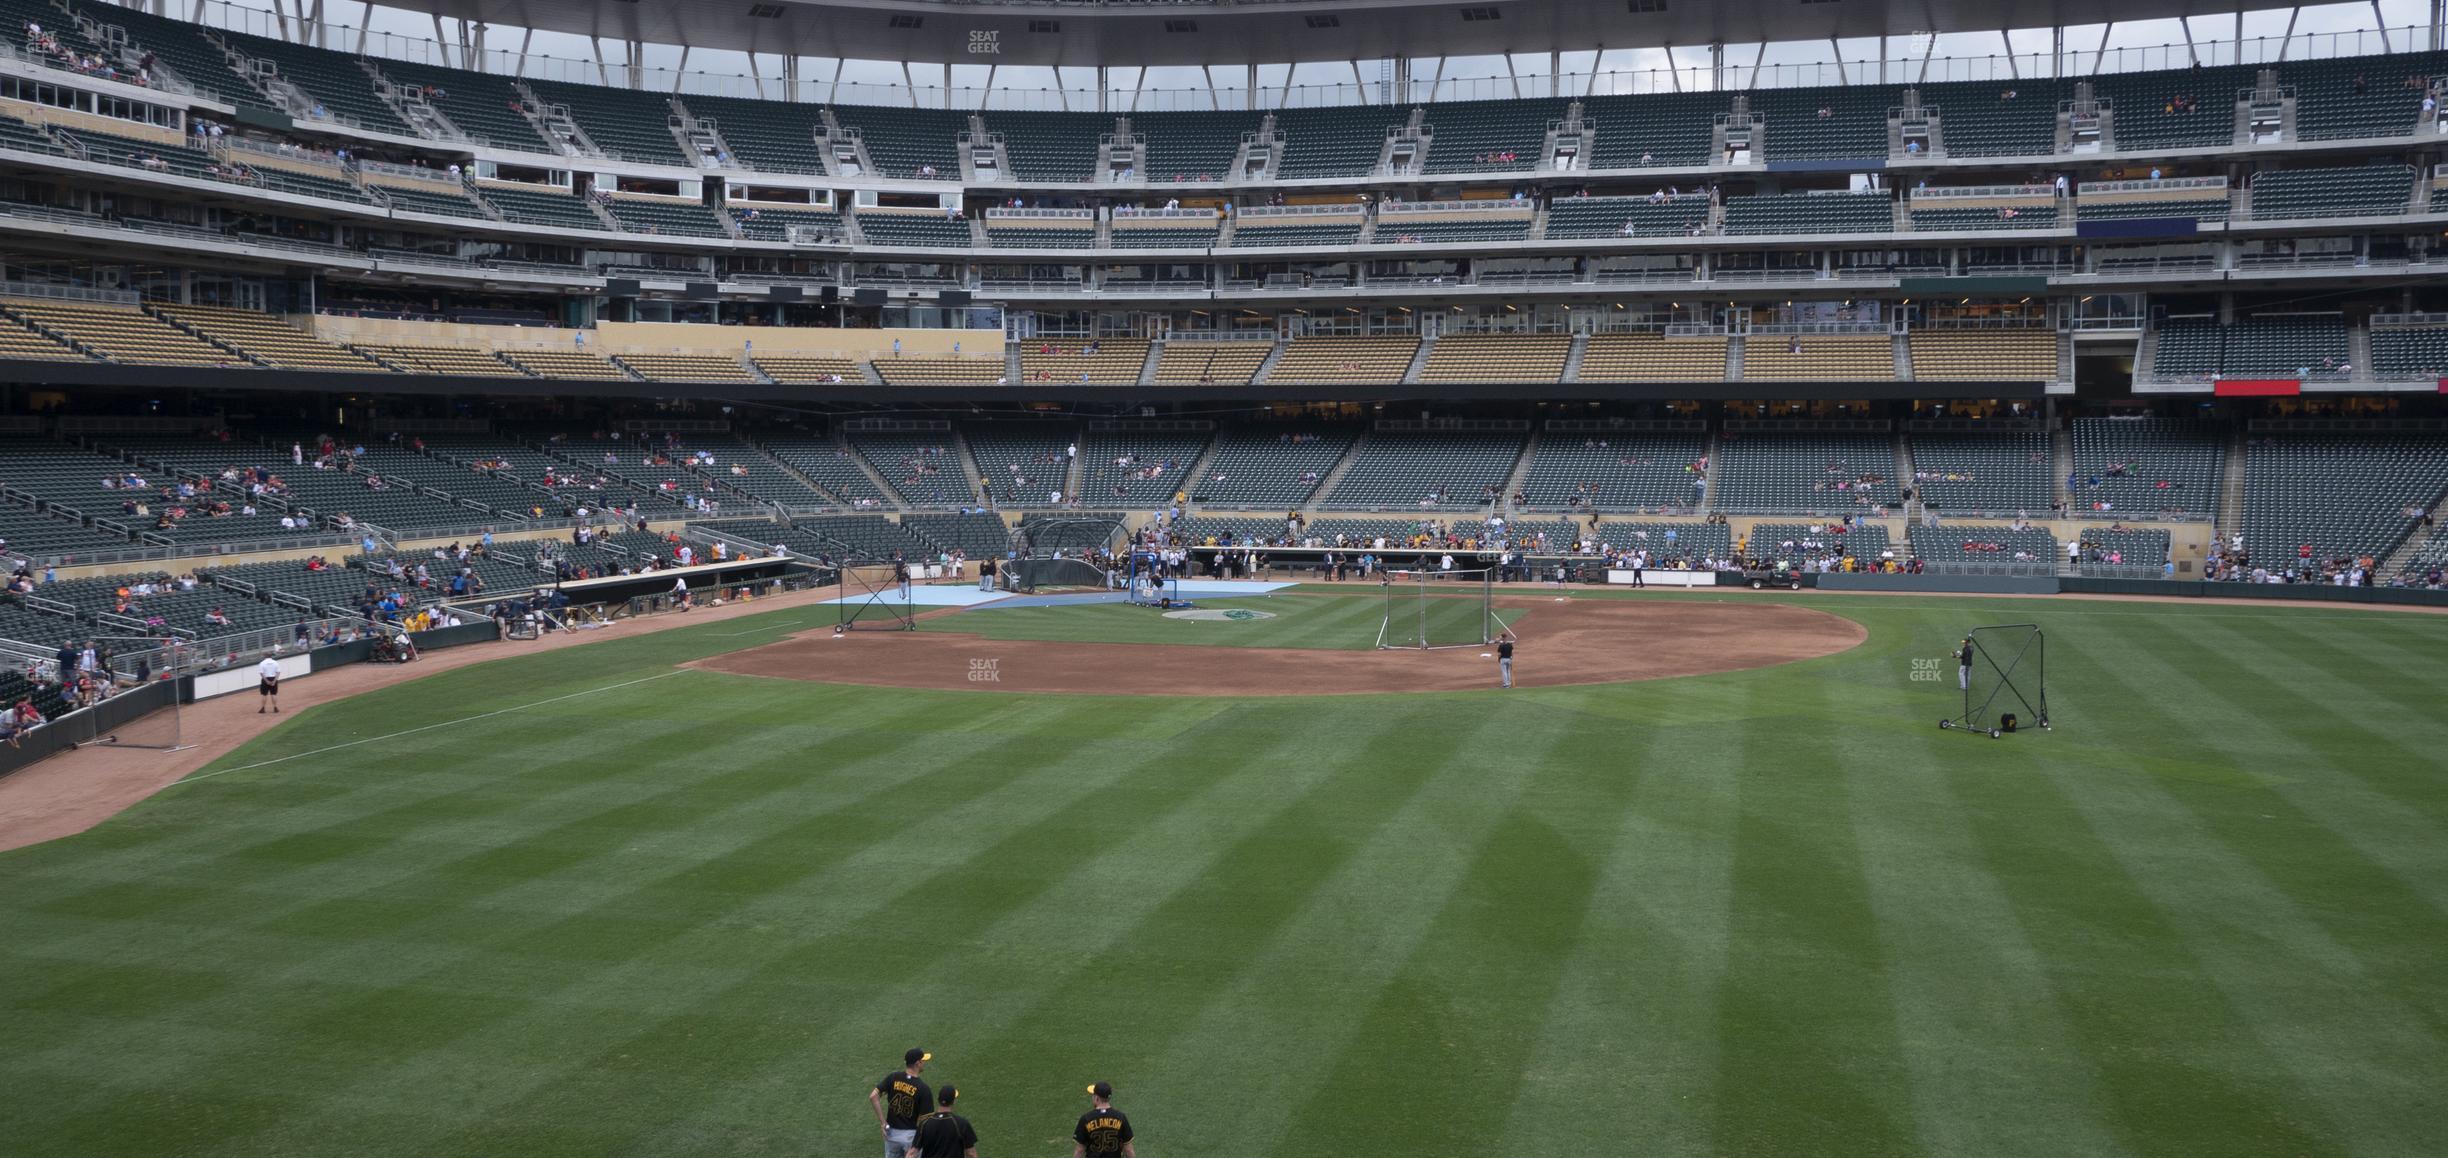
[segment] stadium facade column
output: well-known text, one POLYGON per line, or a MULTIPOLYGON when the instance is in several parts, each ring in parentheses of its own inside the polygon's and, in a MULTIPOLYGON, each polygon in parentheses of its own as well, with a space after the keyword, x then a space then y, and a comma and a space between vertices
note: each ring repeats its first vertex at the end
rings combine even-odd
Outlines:
POLYGON ((1724 42, 1712 40, 1708 45, 1713 89, 1721 91, 1725 88, 1724 77, 1724 42))

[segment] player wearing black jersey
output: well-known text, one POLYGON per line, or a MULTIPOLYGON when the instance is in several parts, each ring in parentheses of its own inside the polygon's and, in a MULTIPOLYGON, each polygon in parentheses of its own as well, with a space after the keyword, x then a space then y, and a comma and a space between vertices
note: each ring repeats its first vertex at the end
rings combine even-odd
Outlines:
POLYGON ((918 1158, 977 1158, 977 1135, 968 1120, 950 1110, 960 1095, 958 1089, 948 1084, 938 1093, 939 1109, 921 1119, 910 1153, 918 1158))
POLYGON ((903 1158, 911 1152, 915 1133, 921 1119, 935 1109, 935 1095, 919 1076, 933 1055, 921 1049, 913 1048, 905 1052, 905 1064, 901 1069, 884 1076, 870 1092, 869 1098, 884 1138, 886 1158, 903 1158))
POLYGON ((1093 1101, 1092 1109, 1079 1117, 1074 1134, 1074 1158, 1094 1156, 1119 1155, 1123 1158, 1135 1158, 1134 1131, 1126 1115, 1111 1105, 1112 1089, 1109 1083, 1100 1081, 1085 1088, 1093 1101))

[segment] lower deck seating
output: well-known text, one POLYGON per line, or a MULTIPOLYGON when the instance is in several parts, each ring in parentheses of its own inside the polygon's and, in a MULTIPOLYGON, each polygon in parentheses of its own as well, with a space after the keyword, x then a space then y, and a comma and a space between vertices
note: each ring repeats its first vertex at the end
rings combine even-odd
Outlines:
POLYGON ((1879 560, 1891 551, 1890 534, 1885 526, 1868 522, 1850 524, 1836 520, 1812 523, 1754 523, 1740 544, 1740 553, 1752 559, 1806 563, 1851 559, 1867 562, 1879 560))
POLYGON ((2223 424, 2169 419, 2076 418, 2072 424, 2073 473, 2068 481, 2074 511, 2106 518, 2207 518, 2218 512, 2226 459, 2229 427, 2223 424))
POLYGON ((1931 563, 2013 566, 2019 569, 2054 569, 2060 551, 2049 531, 2035 527, 2017 531, 2009 524, 1949 523, 1939 527, 1910 526, 1907 534, 1914 555, 1931 563))
POLYGON ((1353 431, 1342 426, 1288 428, 1264 426, 1228 427, 1217 434, 1212 457, 1198 477, 1188 480, 1187 487, 1192 501, 1203 506, 1288 509, 1307 503, 1353 442, 1353 431))
POLYGON ((2171 536, 2166 530, 2119 527, 2084 528, 2078 537, 2079 561, 2084 564, 2123 567, 2163 568, 2169 558, 2171 536))
POLYGON ((918 538, 946 551, 957 551, 971 559, 1000 557, 1012 549, 1010 529, 998 514, 968 514, 911 514, 903 517, 903 526, 918 538))
POLYGON ((827 444, 784 455, 786 460, 844 496, 872 493, 873 487, 856 461, 861 458, 903 503, 935 507, 976 502, 975 487, 962 464, 954 436, 948 431, 850 431, 846 433, 847 446, 827 444))
POLYGON ((2318 571, 2337 560, 2382 560, 2403 541, 2416 522, 2407 515, 2408 507, 2434 508, 2448 489, 2448 435, 2428 432, 2390 433, 2255 433, 2248 438, 2245 454, 2244 533, 2247 552, 2254 564, 2274 569, 2299 567, 2304 547, 2309 547, 2309 565, 2318 571))
POLYGON ((1889 435, 1770 430, 1729 432, 1721 437, 1717 468, 1719 493, 1711 496, 1711 506, 1718 511, 1783 514, 1871 514, 1900 503, 1895 447, 1889 435))
POLYGON ((1620 551, 1646 551, 1653 566, 1698 566, 1711 559, 1727 559, 1733 556, 1731 528, 1723 523, 1642 521, 1610 519, 1600 521, 1593 536, 1604 547, 1620 551))
POLYGON ((1926 505, 1948 515, 1977 512, 2001 516, 2045 512, 2054 500, 2051 451, 2047 433, 2036 429, 1971 432, 1924 432, 1907 437, 1914 472, 1912 484, 1926 505))
POLYGON ((1697 507, 1702 494, 1692 483, 1705 477, 1706 437, 1701 432, 1549 431, 1540 436, 1521 486, 1530 509, 1590 511, 1624 510, 1646 511, 1697 507))
POLYGON ((1321 505, 1344 510, 1415 510, 1427 512, 1480 511, 1496 500, 1523 452, 1523 435, 1509 432, 1438 431, 1374 431, 1355 453, 1352 463, 1321 505))

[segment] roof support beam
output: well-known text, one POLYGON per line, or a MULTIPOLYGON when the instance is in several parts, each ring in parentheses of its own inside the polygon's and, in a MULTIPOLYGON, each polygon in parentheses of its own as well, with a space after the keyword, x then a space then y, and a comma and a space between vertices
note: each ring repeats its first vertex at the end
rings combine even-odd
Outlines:
POLYGON ((2382 14, 2379 0, 2371 0, 2371 7, 2377 28, 2383 41, 2384 52, 2393 53, 2394 49, 2391 43, 2386 19, 2382 14))
POLYGON ((1434 103, 1437 97, 1447 59, 1441 55, 1436 58, 1436 62, 1432 72, 1432 77, 1427 100, 1434 103))
POLYGON ((367 39, 370 31, 372 0, 363 0, 357 39, 354 52, 359 55, 364 55, 367 39))
MULTIPOLYGON (((1200 66, 1210 100, 1211 111, 1220 111, 1220 99, 1211 66, 1203 63, 1200 66)), ((1255 66, 1251 65, 1250 70, 1254 77, 1255 66)), ((1142 84, 1144 81, 1145 69, 1142 73, 1142 84)))
POLYGON ((1925 83, 1927 72, 1932 60, 1936 38, 1935 34, 1928 34, 1924 41, 1924 51, 1915 79, 1916 84, 1925 83))
POLYGON ((913 108, 919 107, 918 91, 909 68, 909 63, 905 60, 899 63, 904 75, 905 84, 904 88, 912 103, 913 108))
POLYGON ((530 57, 530 47, 534 31, 533 27, 528 27, 522 36, 521 47, 518 61, 514 69, 514 76, 523 78, 525 68, 530 57))
POLYGON ((677 94, 686 71, 686 67, 693 47, 683 43, 682 51, 674 77, 671 92, 677 94))
POLYGON ((1350 69, 1360 104, 1369 104, 1367 87, 1356 59, 1349 59, 1346 63, 1350 69))
MULTIPOLYGON (((1594 94, 1595 85, 1602 69, 1605 48, 1602 44, 1597 47, 1581 96, 1585 100, 1594 94)), ((1431 99, 1434 95, 1432 88, 1431 99)))
MULTIPOLYGON (((1764 41, 1755 46, 1755 56, 1745 86, 1746 90, 1756 88, 1763 62, 1766 45, 1764 41)), ((1723 87, 1722 64, 1722 45, 1718 45, 1717 50, 1718 61, 1716 82, 1721 89, 1723 87)))
MULTIPOLYGON (((2201 63, 2189 25, 2189 16, 2179 16, 2179 22, 2187 50, 2189 63, 2198 67, 2201 63)), ((2373 0, 2373 6, 2376 14, 2377 9, 2377 0, 2373 0)))
POLYGON ((2065 42, 2063 25, 2052 25, 2051 30, 2052 39, 2051 46, 2051 64, 2050 77, 2053 79, 2062 77, 2065 70, 2065 42))
POLYGON ((2291 48, 2292 35, 2295 29, 2301 8, 2297 6, 2289 9, 2289 17, 2279 53, 2277 59, 2281 62, 2285 61, 2291 48))
POLYGON ((2019 69, 2016 63, 2013 45, 2008 30, 2001 28, 1999 32, 2006 61, 2009 67, 2011 78, 2019 80, 2019 69))
POLYGON ((1850 83, 1849 75, 1842 57, 1840 43, 1836 37, 1830 35, 1831 57, 1838 70, 1838 79, 1840 87, 1850 83))
POLYGON ((1519 81, 1512 53, 1507 52, 1502 55, 1507 68, 1507 74, 1513 99, 1518 100, 1522 97, 1519 81))
POLYGON ((835 103, 843 67, 843 58, 836 57, 827 91, 826 104, 831 105, 835 103))
POLYGON ((2106 44, 2115 25, 2116 21, 2108 21, 2103 26, 2099 42, 2094 54, 2094 65, 2090 75, 2097 75, 2104 64, 2106 44))

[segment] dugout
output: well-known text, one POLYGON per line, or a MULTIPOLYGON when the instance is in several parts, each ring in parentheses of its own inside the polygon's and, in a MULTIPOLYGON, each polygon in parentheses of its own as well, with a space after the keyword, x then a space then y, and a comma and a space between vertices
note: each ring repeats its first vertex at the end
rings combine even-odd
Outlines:
POLYGON ((782 555, 675 567, 630 575, 619 575, 538 585, 538 594, 558 590, 571 605, 601 606, 670 595, 680 580, 685 580, 693 600, 710 601, 723 589, 741 586, 768 587, 778 579, 786 586, 805 586, 822 580, 823 574, 803 562, 782 555))

